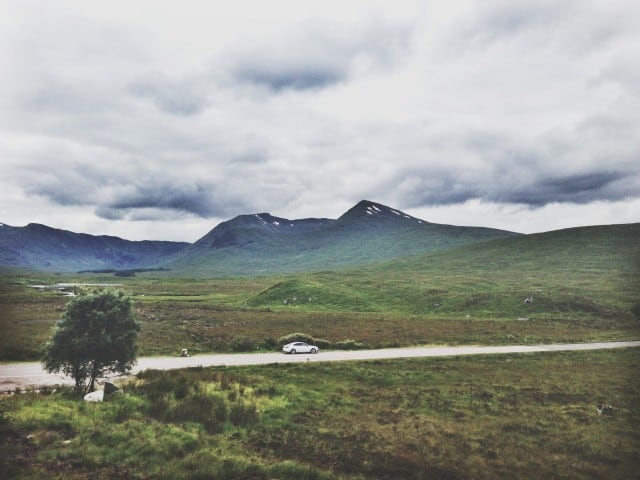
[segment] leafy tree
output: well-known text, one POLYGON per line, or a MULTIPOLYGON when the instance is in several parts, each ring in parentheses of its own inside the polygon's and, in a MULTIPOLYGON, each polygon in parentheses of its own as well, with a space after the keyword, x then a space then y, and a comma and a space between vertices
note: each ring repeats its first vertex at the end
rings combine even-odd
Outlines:
POLYGON ((83 393, 93 391, 96 379, 110 372, 125 373, 135 364, 137 354, 135 341, 140 328, 133 315, 131 300, 121 292, 101 291, 75 297, 67 304, 62 322, 58 325, 51 341, 46 345, 42 361, 47 371, 56 373, 61 372, 74 378, 76 392, 83 393))

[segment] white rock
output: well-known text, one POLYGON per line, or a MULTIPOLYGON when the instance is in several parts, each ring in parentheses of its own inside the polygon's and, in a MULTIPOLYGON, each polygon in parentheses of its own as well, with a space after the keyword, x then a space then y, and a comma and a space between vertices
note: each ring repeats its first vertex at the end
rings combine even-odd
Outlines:
POLYGON ((84 400, 88 402, 102 402, 104 398, 104 392, 103 390, 99 390, 97 391, 91 392, 87 394, 84 396, 84 400))

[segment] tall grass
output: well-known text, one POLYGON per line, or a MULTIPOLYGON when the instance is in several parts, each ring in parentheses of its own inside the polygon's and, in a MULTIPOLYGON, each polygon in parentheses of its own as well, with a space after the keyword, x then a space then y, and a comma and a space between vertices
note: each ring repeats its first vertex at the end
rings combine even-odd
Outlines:
POLYGON ((92 475, 98 478, 303 478, 565 478, 634 478, 639 468, 640 434, 639 349, 498 356, 335 363, 308 363, 220 369, 197 368, 170 372, 147 371, 135 378, 111 403, 87 404, 62 391, 49 395, 27 394, 2 397, 0 404, 0 453, 3 478, 81 478, 92 475), (597 412, 602 404, 612 407, 604 413, 597 412))

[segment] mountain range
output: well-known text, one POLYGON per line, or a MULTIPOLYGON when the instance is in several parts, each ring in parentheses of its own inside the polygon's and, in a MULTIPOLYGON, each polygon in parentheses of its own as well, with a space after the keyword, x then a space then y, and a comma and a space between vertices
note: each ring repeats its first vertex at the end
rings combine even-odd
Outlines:
POLYGON ((254 275, 314 271, 351 266, 432 252, 470 243, 499 238, 518 236, 517 233, 487 228, 454 226, 431 223, 411 216, 399 210, 372 201, 362 200, 337 219, 315 218, 292 220, 276 217, 266 213, 239 216, 220 224, 193 244, 188 246, 166 264, 172 270, 186 272, 198 276, 210 274, 225 275, 240 273, 254 275))
POLYGON ((25 268, 34 270, 64 272, 91 270, 119 270, 140 269, 156 267, 165 262, 186 247, 189 243, 162 241, 131 241, 112 236, 97 236, 58 229, 40 224, 31 223, 23 227, 16 227, 0 224, 0 266, 25 268))
POLYGON ((518 233, 488 228, 455 226, 431 223, 379 203, 362 200, 337 219, 317 218, 291 220, 264 213, 241 215, 221 223, 194 243, 155 241, 129 241, 117 237, 82 234, 35 224, 19 227, 0 225, 0 265, 48 271, 65 272, 92 270, 127 270, 157 268, 167 268, 180 275, 208 276, 225 275, 254 275, 324 270, 388 260, 449 249, 453 247, 495 239, 517 237, 518 233))

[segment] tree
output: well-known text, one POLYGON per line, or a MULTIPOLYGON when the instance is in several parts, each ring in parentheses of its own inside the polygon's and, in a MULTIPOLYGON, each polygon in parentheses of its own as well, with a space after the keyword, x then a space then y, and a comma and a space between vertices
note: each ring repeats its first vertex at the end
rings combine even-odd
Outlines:
POLYGON ((131 299, 121 292, 101 291, 75 297, 67 304, 62 321, 57 327, 52 338, 45 347, 42 361, 46 370, 55 373, 61 372, 74 378, 76 392, 81 393, 93 391, 96 379, 110 372, 123 374, 130 370, 135 363, 137 354, 135 341, 140 328, 139 324, 135 321, 132 310, 131 299))

